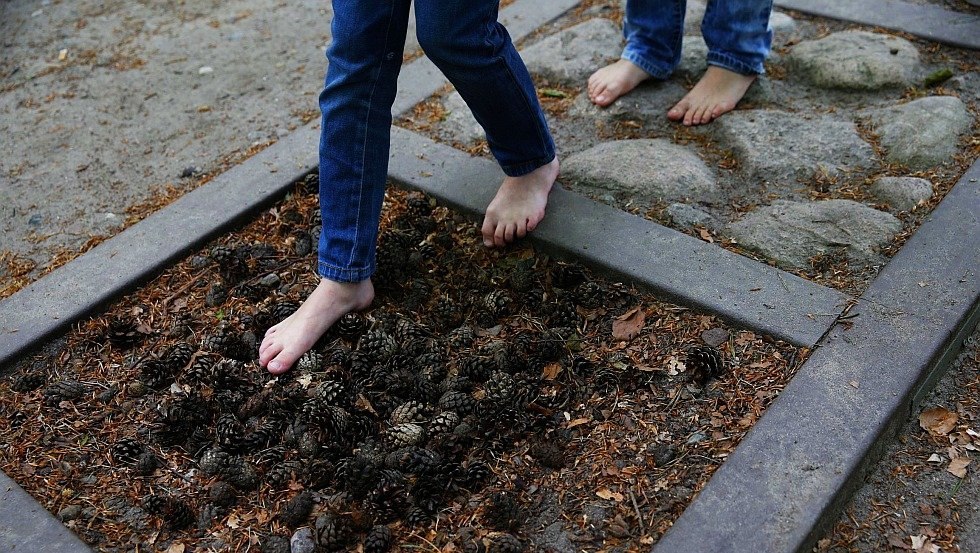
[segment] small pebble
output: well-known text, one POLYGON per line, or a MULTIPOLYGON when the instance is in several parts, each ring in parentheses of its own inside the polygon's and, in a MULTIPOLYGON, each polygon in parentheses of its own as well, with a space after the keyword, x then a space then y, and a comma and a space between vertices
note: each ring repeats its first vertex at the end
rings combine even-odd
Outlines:
POLYGON ((730 334, 728 330, 721 328, 714 328, 703 331, 701 335, 701 340, 707 345, 713 347, 718 347, 728 341, 730 334))
POLYGON ((304 527, 297 530, 290 539, 290 553, 314 553, 316 546, 312 530, 308 527, 304 527))
POLYGON ((259 285, 270 289, 278 287, 281 283, 281 280, 278 274, 274 273, 269 273, 261 278, 259 281, 259 285))
POLYGON ((83 510, 82 506, 78 505, 69 505, 58 512, 59 519, 65 522, 77 519, 82 514, 83 510))

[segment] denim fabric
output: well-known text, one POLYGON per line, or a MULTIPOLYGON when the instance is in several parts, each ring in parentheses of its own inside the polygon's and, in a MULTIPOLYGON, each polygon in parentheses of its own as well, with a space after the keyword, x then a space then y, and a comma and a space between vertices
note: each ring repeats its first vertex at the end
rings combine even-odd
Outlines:
MULTIPOLYGON (((702 35, 708 47, 707 63, 742 74, 764 74, 763 63, 771 49, 772 33, 768 25, 773 0, 709 0, 701 27, 702 35)), ((655 78, 666 79, 680 62, 686 6, 686 0, 628 0, 623 34, 628 42, 621 57, 636 65, 655 78)))
MULTIPOLYGON (((319 100, 322 116, 320 147, 320 205, 323 224, 318 250, 318 272, 323 278, 343 282, 360 282, 370 277, 375 269, 375 249, 386 180, 390 143, 391 109, 396 93, 396 83, 402 60, 411 0, 333 0, 332 42, 327 52, 328 70, 319 100)), ((486 132, 491 151, 507 175, 523 176, 555 158, 555 148, 528 71, 503 26, 497 22, 498 0, 415 0, 417 36, 425 53, 453 84, 486 132)))

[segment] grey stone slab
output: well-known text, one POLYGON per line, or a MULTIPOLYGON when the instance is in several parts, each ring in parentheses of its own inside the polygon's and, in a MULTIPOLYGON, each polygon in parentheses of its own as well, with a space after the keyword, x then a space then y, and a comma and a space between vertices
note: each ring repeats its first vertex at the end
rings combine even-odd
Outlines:
POLYGON ((91 549, 47 511, 5 474, 0 471, 0 551, 8 552, 83 553, 90 553, 91 549))
MULTIPOLYGON (((289 188, 293 180, 316 168, 319 121, 316 121, 290 134, 275 144, 95 248, 8 298, 0 301, 0 368, 12 363, 23 352, 41 346, 45 339, 56 334, 78 319, 94 312, 119 296, 151 278, 169 264, 280 198, 289 188)), ((577 4, 571 0, 545 2, 518 0, 500 13, 515 41, 577 4)), ((399 83, 400 93, 393 109, 396 114, 405 111, 443 86, 445 79, 426 58, 420 58, 404 67, 399 83)))
POLYGON ((955 356, 963 340, 980 318, 980 244, 974 239, 980 232, 980 164, 974 164, 930 217, 883 271, 844 319, 838 322, 748 435, 654 549, 655 553, 745 551, 774 552, 808 552, 827 525, 833 522, 879 452, 955 356))
POLYGON ((948 10, 935 5, 893 0, 776 0, 773 5, 783 8, 821 16, 902 31, 937 42, 965 48, 980 49, 980 16, 948 10))
MULTIPOLYGON (((844 294, 818 285, 614 208, 594 202, 580 195, 558 188, 552 192, 547 216, 532 235, 533 243, 547 251, 577 259, 596 268, 652 289, 667 299, 715 313, 736 324, 771 334, 796 344, 811 346, 822 336, 848 300, 844 294)), ((504 176, 493 161, 473 157, 406 130, 396 128, 393 132, 391 174, 393 180, 431 194, 453 207, 474 216, 481 216, 504 176)))

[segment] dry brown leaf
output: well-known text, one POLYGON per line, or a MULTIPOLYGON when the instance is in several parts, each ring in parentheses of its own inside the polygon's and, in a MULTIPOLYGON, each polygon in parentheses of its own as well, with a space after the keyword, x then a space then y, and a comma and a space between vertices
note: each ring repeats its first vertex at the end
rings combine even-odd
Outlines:
POLYGON ((542 371, 542 378, 545 380, 553 380, 562 372, 562 367, 560 363, 554 362, 555 363, 550 363, 545 366, 542 371))
POLYGON ((622 494, 613 491, 607 488, 602 488, 595 493, 600 498, 608 500, 613 499, 618 502, 623 501, 624 497, 622 494))
POLYGON ((166 551, 166 553, 184 553, 185 549, 185 545, 183 544, 175 543, 170 545, 166 551))
POLYGON ((952 460, 947 468, 948 472, 959 478, 965 478, 967 471, 967 467, 971 462, 970 458, 963 457, 959 457, 952 460))
POLYGON ((902 549, 907 550, 912 549, 904 540, 901 535, 895 534, 890 534, 887 539, 889 544, 893 547, 902 549))
POLYGON ((645 314, 641 307, 636 307, 616 319, 613 323, 612 334, 615 339, 622 340, 630 340, 638 335, 644 326, 645 320, 645 314))
POLYGON ((955 427, 958 417, 955 413, 948 410, 942 407, 936 407, 922 412, 919 418, 920 426, 931 434, 938 436, 946 435, 955 427))
POLYGON ((568 423, 567 428, 573 428, 577 426, 591 422, 591 418, 578 418, 572 420, 568 423))

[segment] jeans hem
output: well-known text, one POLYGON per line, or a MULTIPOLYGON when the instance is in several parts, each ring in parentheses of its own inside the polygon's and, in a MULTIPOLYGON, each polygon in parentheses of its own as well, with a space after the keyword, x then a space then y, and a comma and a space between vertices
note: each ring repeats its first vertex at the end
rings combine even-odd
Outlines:
POLYGON ((621 58, 632 63, 641 69, 655 79, 662 80, 669 78, 673 71, 673 68, 666 68, 655 63, 652 63, 645 59, 638 53, 632 50, 627 47, 622 53, 621 58))
POLYGON ((505 166, 500 166, 505 174, 510 177, 518 177, 528 174, 552 161, 556 158, 556 154, 553 152, 547 156, 516 164, 512 164, 505 166))
POLYGON ((342 268, 331 265, 323 261, 318 261, 317 270, 319 276, 326 279, 337 282, 350 283, 355 283, 364 281, 369 279, 375 271, 375 267, 371 266, 366 268, 342 268))
POLYGON ((728 54, 716 52, 709 52, 707 56, 707 64, 716 66, 744 75, 762 75, 766 72, 763 65, 760 61, 755 65, 744 62, 728 54))

